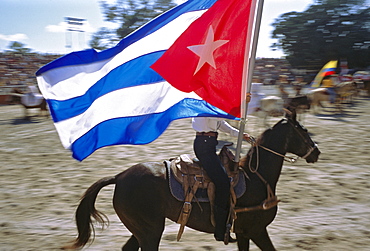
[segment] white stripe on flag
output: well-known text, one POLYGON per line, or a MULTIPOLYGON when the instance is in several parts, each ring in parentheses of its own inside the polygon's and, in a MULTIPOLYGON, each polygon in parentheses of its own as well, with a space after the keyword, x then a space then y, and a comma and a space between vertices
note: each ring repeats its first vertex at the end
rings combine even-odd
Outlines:
POLYGON ((73 142, 100 123, 107 120, 122 117, 133 117, 143 115, 163 112, 165 111, 185 98, 189 98, 201 100, 199 96, 193 92, 191 93, 185 93, 178 90, 166 82, 137 86, 118 90, 110 93, 99 98, 81 115, 55 123, 56 128, 60 136, 62 144, 65 148, 69 148, 73 142), (122 100, 122 102, 117 102, 118 100, 122 100))
POLYGON ((83 65, 79 65, 67 66, 50 70, 38 77, 38 82, 45 99, 65 100, 80 96, 86 93, 89 88, 115 68, 131 60, 150 53, 168 49, 174 42, 187 28, 191 23, 202 15, 207 10, 203 10, 199 11, 195 11, 183 14, 182 15, 158 30, 132 44, 111 59, 83 65), (61 79, 61 76, 70 76, 66 79, 61 79))

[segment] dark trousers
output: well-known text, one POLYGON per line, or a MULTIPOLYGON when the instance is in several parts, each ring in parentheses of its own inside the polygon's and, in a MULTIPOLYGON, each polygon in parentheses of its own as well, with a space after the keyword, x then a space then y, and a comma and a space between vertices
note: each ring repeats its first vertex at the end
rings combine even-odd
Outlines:
POLYGON ((194 151, 197 158, 198 158, 208 175, 215 185, 215 205, 219 207, 224 210, 229 210, 230 198, 230 182, 227 174, 216 152, 216 147, 218 143, 217 138, 212 136, 199 136, 197 135, 194 141, 194 151))

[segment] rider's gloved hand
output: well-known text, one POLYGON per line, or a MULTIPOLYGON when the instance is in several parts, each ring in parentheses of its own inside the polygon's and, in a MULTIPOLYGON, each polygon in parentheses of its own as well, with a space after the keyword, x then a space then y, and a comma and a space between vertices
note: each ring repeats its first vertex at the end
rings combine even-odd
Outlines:
POLYGON ((249 143, 253 146, 255 146, 256 142, 255 138, 247 133, 244 133, 243 138, 249 143))

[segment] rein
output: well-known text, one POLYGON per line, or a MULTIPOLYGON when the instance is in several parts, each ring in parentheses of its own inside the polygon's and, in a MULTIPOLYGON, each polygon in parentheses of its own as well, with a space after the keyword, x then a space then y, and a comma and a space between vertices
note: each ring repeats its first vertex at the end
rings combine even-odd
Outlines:
MULTIPOLYGON (((267 197, 260 205, 248 207, 238 208, 234 208, 235 215, 234 219, 237 219, 236 214, 238 213, 249 212, 259 210, 267 210, 273 207, 277 206, 278 202, 280 202, 281 201, 277 199, 277 197, 273 192, 270 185, 269 184, 258 171, 259 163, 259 156, 258 145, 255 145, 255 141, 253 138, 250 142, 252 146, 256 146, 257 152, 257 165, 255 169, 252 168, 251 162, 252 158, 250 158, 248 165, 249 169, 251 172, 256 174, 262 182, 266 185, 267 191, 267 197)), ((285 160, 285 155, 280 154, 270 149, 260 146, 261 147, 273 153, 283 157, 284 157, 285 160)), ((244 173, 245 176, 248 177, 247 173, 245 172, 243 168, 239 167, 244 173)), ((252 153, 251 156, 254 152, 250 152, 252 153)))
POLYGON ((317 144, 313 144, 315 145, 312 147, 310 146, 308 151, 304 156, 300 157, 299 156, 295 157, 291 157, 281 154, 270 149, 261 145, 256 146, 259 147, 260 147, 274 154, 284 158, 285 159, 283 160, 291 163, 295 163, 299 158, 305 159, 317 148, 317 144))
MULTIPOLYGON (((256 148, 257 146, 257 153, 258 151, 258 147, 260 147, 274 154, 284 158, 284 162, 285 161, 292 163, 295 163, 299 157, 298 156, 294 158, 295 157, 290 157, 279 153, 268 148, 261 145, 257 145, 256 148)), ((307 154, 305 155, 306 157, 310 155, 309 154, 314 150, 312 150, 307 154)))

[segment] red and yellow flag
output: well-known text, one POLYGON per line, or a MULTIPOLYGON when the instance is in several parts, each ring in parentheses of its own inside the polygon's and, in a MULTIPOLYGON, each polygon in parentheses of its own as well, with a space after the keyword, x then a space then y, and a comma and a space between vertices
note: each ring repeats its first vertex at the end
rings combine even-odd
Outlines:
POLYGON ((321 83, 323 78, 326 76, 328 76, 336 73, 337 65, 338 61, 336 60, 334 61, 330 61, 326 64, 324 66, 319 72, 311 83, 311 87, 319 87, 321 83))

